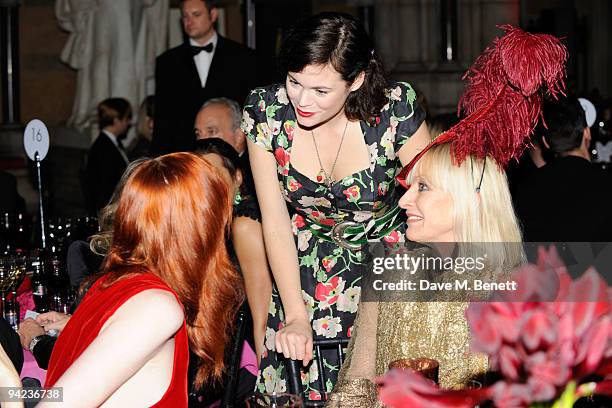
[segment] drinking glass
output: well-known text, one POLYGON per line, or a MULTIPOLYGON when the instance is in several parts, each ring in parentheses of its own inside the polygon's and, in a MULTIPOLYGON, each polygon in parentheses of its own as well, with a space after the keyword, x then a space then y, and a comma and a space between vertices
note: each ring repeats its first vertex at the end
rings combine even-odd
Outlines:
POLYGON ((302 399, 297 395, 286 393, 256 393, 247 398, 246 402, 248 408, 262 408, 264 407, 271 408, 283 407, 302 408, 302 399))
POLYGON ((437 384, 438 383, 439 369, 439 362, 433 359, 425 358, 410 358, 408 359, 400 359, 392 361, 389 365, 389 369, 411 369, 420 373, 426 378, 431 380, 437 384))

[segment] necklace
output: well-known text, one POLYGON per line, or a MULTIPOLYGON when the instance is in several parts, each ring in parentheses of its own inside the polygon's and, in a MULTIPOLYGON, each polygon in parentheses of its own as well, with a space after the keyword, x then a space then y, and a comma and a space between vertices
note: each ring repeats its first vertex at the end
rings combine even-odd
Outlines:
POLYGON ((312 138, 316 153, 321 169, 319 173, 323 173, 325 179, 325 183, 329 189, 334 182, 332 175, 334 171, 345 136, 348 125, 348 119, 344 128, 339 146, 329 174, 325 169, 322 163, 319 152, 314 133, 313 129, 311 132, 312 138))

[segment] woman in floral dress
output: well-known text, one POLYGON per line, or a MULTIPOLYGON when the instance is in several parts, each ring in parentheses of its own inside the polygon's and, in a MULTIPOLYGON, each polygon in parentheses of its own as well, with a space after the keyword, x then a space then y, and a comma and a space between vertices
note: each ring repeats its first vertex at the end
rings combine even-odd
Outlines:
POLYGON ((308 399, 319 399, 333 388, 340 365, 335 351, 320 356, 327 380, 321 390, 317 364, 312 364, 314 339, 340 339, 349 337, 359 301, 365 251, 364 244, 369 240, 397 241, 403 237, 404 219, 397 205, 401 192, 397 189, 394 178, 399 169, 430 141, 422 109, 418 106, 414 89, 407 83, 388 83, 372 42, 360 24, 351 16, 338 13, 323 13, 303 21, 294 28, 283 44, 280 56, 281 65, 287 75, 286 83, 253 90, 246 101, 242 126, 247 135, 250 160, 263 220, 263 229, 267 253, 275 281, 257 387, 259 392, 282 392, 287 390, 286 358, 303 361, 302 383, 308 399))

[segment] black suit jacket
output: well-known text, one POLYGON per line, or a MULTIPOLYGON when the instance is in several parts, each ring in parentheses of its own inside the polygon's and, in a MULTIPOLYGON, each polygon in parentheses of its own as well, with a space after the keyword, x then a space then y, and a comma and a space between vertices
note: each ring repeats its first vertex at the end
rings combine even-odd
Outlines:
POLYGON ((107 135, 101 132, 91 147, 88 154, 86 171, 88 204, 90 213, 95 214, 103 207, 107 205, 117 185, 127 166, 125 160, 121 154, 118 147, 111 141, 107 135))
POLYGON ((612 213, 610 204, 612 197, 612 180, 609 174, 583 158, 572 156, 558 158, 536 170, 517 187, 513 197, 516 211, 523 227, 524 241, 529 242, 589 242, 612 241, 612 213))
POLYGON ((192 150, 195 139, 194 122, 198 111, 206 100, 217 97, 231 98, 241 104, 245 101, 249 91, 257 86, 258 68, 256 55, 254 51, 234 41, 219 36, 207 79, 206 85, 203 89, 190 47, 188 42, 167 51, 156 59, 156 87, 154 128, 152 148, 153 154, 157 155, 180 151, 192 150))
POLYGON ((17 182, 15 176, 4 171, 0 171, 0 191, 3 191, 0 195, 0 212, 25 212, 25 201, 19 194, 17 188, 17 182))

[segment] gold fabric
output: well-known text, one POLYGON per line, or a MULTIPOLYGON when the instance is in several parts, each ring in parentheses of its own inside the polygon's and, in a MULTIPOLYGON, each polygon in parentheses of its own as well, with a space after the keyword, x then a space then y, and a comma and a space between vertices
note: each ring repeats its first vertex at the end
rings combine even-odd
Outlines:
POLYGON ((325 405, 326 408, 369 408, 382 407, 382 404, 378 405, 376 387, 369 379, 346 379, 341 381, 337 382, 333 392, 325 405))
MULTIPOLYGON (((470 385, 470 379, 484 375, 488 367, 487 356, 471 353, 469 349, 470 335, 465 313, 468 303, 454 301, 422 301, 416 302, 382 301, 380 302, 361 302, 353 328, 352 334, 344 364, 339 374, 338 382, 331 395, 327 407, 346 406, 370 408, 383 407, 376 399, 376 387, 366 387, 362 380, 372 380, 388 371, 388 364, 397 359, 420 358, 429 358, 439 361, 439 384, 446 388, 462 388, 470 385)), ((442 281, 455 278, 453 274, 443 274, 436 279, 442 281)), ((450 294, 442 294, 436 299, 443 300, 450 294)))
POLYGON ((470 335, 464 313, 468 302, 380 302, 379 307, 376 358, 376 374, 381 375, 385 373, 391 361, 408 358, 430 358, 439 361, 439 384, 446 388, 461 388, 467 386, 470 379, 486 372, 488 365, 486 356, 469 352, 470 335))

